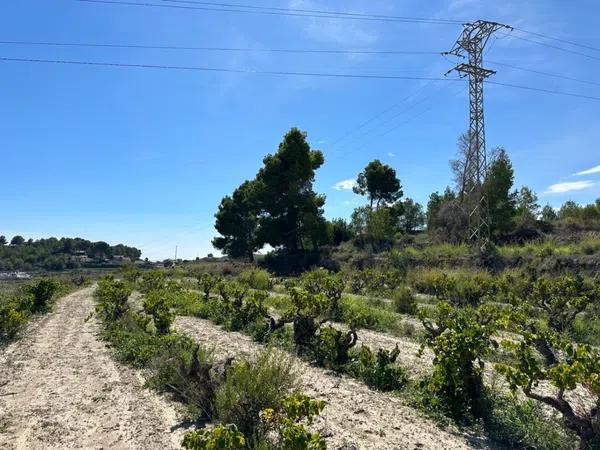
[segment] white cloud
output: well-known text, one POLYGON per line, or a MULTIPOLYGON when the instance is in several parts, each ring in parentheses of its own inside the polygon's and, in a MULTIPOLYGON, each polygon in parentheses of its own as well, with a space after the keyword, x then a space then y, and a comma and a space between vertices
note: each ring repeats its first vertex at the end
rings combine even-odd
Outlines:
POLYGON ((578 172, 574 174, 575 176, 586 175, 596 174, 600 173, 600 165, 578 172))
POLYGON ((389 151, 387 155, 390 157, 395 157, 396 155, 394 153, 390 152, 389 151))
POLYGON ((557 193, 563 193, 580 190, 586 189, 591 187, 595 185, 595 183, 586 179, 581 181, 569 182, 565 182, 554 184, 548 187, 548 189, 544 192, 550 194, 557 193))
POLYGON ((353 179, 348 179, 337 182, 333 187, 333 189, 340 191, 345 190, 352 190, 352 188, 356 185, 356 181, 353 179))

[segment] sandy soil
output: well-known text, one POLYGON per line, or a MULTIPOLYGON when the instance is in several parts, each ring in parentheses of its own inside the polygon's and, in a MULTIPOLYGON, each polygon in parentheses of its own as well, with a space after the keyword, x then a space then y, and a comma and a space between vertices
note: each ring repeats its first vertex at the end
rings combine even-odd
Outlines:
POLYGON ((85 322, 86 318, 93 309, 92 288, 86 288, 57 301, 54 312, 33 322, 24 337, 0 352, 0 449, 64 449, 69 448, 98 449, 178 449, 184 429, 179 427, 177 412, 170 403, 144 387, 140 374, 113 361, 110 352, 96 336, 99 326, 92 320, 85 322))
MULTIPOLYGON (((331 449, 461 449, 486 447, 484 443, 475 438, 456 432, 441 430, 433 423, 402 403, 401 398, 371 390, 362 383, 338 374, 315 367, 299 360, 297 363, 301 373, 301 389, 306 393, 316 398, 326 400, 328 404, 322 416, 315 425, 317 431, 326 437, 331 449)), ((190 317, 178 317, 175 324, 176 329, 187 334, 208 346, 213 346, 217 355, 252 358, 261 347, 250 338, 240 333, 225 331, 209 321, 190 317)))

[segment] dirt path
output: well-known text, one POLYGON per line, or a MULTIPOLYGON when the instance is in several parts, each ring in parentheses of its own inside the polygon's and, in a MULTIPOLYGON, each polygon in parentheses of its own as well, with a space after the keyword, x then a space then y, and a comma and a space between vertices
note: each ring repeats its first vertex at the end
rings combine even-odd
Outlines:
POLYGON ((97 339, 98 325, 92 320, 85 322, 86 318, 93 309, 92 288, 86 288, 57 301, 54 312, 32 323, 25 336, 0 353, 0 449, 62 449, 69 448, 102 449, 178 449, 183 430, 177 428, 178 418, 173 406, 154 393, 144 388, 141 376, 133 370, 115 363, 105 345, 97 339))
MULTIPOLYGON (((422 417, 414 410, 404 405, 400 399, 390 394, 386 394, 371 390, 363 384, 350 378, 311 366, 299 360, 298 364, 301 372, 301 389, 307 394, 320 399, 326 400, 328 404, 322 416, 316 424, 316 429, 327 438, 330 449, 437 449, 455 449, 482 448, 484 444, 463 434, 441 430, 432 422, 422 417)), ((175 324, 176 329, 189 335, 198 341, 214 347, 217 354, 251 358, 255 355, 260 346, 241 333, 229 332, 223 330, 209 321, 190 317, 178 317, 175 324)))

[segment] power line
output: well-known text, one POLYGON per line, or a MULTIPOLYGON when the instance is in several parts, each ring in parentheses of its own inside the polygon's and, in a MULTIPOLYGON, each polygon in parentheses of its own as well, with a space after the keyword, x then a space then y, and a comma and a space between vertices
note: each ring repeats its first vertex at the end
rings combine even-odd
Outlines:
POLYGON ((404 54, 413 55, 439 55, 439 52, 433 51, 415 51, 393 50, 360 50, 338 49, 292 49, 258 48, 226 47, 190 46, 158 45, 130 44, 77 43, 54 42, 38 41, 15 41, 5 40, 0 42, 0 45, 44 46, 75 47, 98 48, 150 49, 159 50, 211 51, 238 52, 290 53, 325 54, 343 54, 388 55, 400 55, 404 54))
MULTIPOLYGON (((388 124, 404 114, 427 101, 432 95, 429 95, 419 101, 415 102, 398 112, 393 115, 386 120, 378 124, 366 131, 355 139, 360 139, 372 133, 379 128, 388 124)), ((434 81, 430 81, 425 85, 423 86, 414 94, 408 97, 409 98, 415 99, 421 91, 422 91, 434 81)))
MULTIPOLYGON (((380 138, 389 134, 409 122, 423 115, 432 109, 436 105, 431 105, 423 110, 411 116, 409 116, 399 123, 384 131, 377 134, 376 137, 380 138)), ((432 95, 429 95, 418 102, 411 105, 381 124, 362 134, 361 139, 376 130, 377 128, 390 122, 394 119, 422 104, 426 102, 432 95)), ((347 155, 363 149, 369 145, 369 143, 365 143, 345 152, 343 152, 334 156, 345 156, 347 155)), ((430 82, 418 89, 412 96, 415 97, 426 87, 432 83, 430 82)))
POLYGON ((453 19, 425 18, 390 15, 346 12, 340 11, 332 11, 308 9, 270 7, 242 4, 221 3, 192 0, 162 0, 160 1, 171 3, 197 4, 213 6, 230 7, 243 8, 259 10, 268 10, 289 12, 317 14, 336 15, 340 15, 354 17, 362 17, 379 18, 405 20, 416 21, 431 21, 455 24, 460 24, 464 21, 453 19))
MULTIPOLYGON (((432 105, 418 113, 411 116, 384 132, 379 134, 378 137, 382 137, 396 130, 402 126, 423 115, 427 112, 433 109, 434 105, 432 105)), ((356 148, 350 150, 341 154, 335 156, 341 157, 342 156, 346 156, 361 150, 367 147, 370 143, 364 143, 364 144, 356 148)))
POLYGON ((576 42, 563 39, 554 37, 541 33, 528 31, 523 29, 513 27, 514 30, 531 35, 558 42, 560 42, 578 47, 596 51, 600 52, 600 48, 595 47, 583 44, 576 42))
POLYGON ((432 82, 429 82, 422 86, 414 92, 405 97, 400 101, 388 107, 372 116, 358 125, 349 130, 345 132, 333 141, 331 145, 332 149, 340 142, 351 136, 366 126, 375 121, 389 112, 393 110, 402 104, 417 96, 425 87, 432 82))
POLYGON ((488 63, 495 65, 509 68, 513 69, 537 74, 546 76, 551 77, 587 84, 600 86, 600 82, 589 81, 563 75, 557 74, 525 68, 504 63, 487 60, 488 63))
POLYGON ((221 7, 201 6, 186 4, 162 4, 143 2, 135 2, 120 0, 77 0, 81 2, 105 4, 114 4, 121 5, 178 9, 240 13, 270 15, 273 16, 288 16, 299 17, 320 18, 350 20, 377 21, 405 23, 420 23, 437 24, 454 25, 457 23, 433 19, 429 19, 381 17, 357 16, 325 14, 295 12, 288 10, 289 12, 248 9, 241 9, 221 7))
POLYGON ((456 79, 428 77, 406 76, 384 75, 355 74, 333 73, 307 72, 281 71, 266 71, 242 69, 220 68, 193 66, 161 65, 147 64, 122 63, 70 60, 23 58, 0 57, 0 61, 56 64, 112 67, 171 70, 190 71, 221 72, 248 74, 296 76, 303 76, 339 78, 407 80, 442 81, 461 81, 456 79))
MULTIPOLYGON (((89 61, 23 58, 0 57, 0 61, 9 62, 22 62, 33 63, 109 67, 151 69, 187 71, 221 72, 247 74, 286 76, 305 76, 327 78, 370 79, 399 80, 444 81, 464 81, 460 78, 404 76, 383 75, 332 73, 289 71, 268 71, 241 69, 221 68, 194 66, 161 65, 147 64, 121 63, 89 61)), ((595 100, 600 100, 600 97, 589 96, 585 95, 518 85, 491 81, 486 81, 487 83, 516 88, 586 99, 595 100)))
POLYGON ((533 87, 527 86, 518 85, 493 81, 488 81, 485 83, 498 85, 506 87, 510 87, 514 88, 534 91, 558 95, 587 99, 592 100, 596 100, 600 101, 600 97, 590 96, 585 95, 566 92, 533 87))
POLYGON ((596 60, 600 60, 600 57, 576 51, 562 47, 544 42, 519 36, 512 34, 505 34, 505 36, 524 41, 537 44, 546 47, 550 48, 564 52, 573 54, 596 60))

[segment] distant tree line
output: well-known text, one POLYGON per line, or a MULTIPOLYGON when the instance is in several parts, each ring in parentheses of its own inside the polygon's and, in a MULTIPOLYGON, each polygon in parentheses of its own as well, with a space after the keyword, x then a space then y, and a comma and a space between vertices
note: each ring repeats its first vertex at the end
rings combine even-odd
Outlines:
POLYGON ((58 239, 53 237, 45 239, 33 240, 25 240, 22 236, 16 235, 10 241, 4 236, 0 236, 0 270, 6 271, 11 270, 30 270, 34 269, 61 270, 68 268, 75 268, 79 266, 79 262, 71 256, 82 254, 94 260, 110 259, 116 255, 127 257, 136 261, 141 255, 141 250, 121 244, 112 246, 103 241, 93 242, 80 238, 64 238, 58 239))
MULTIPOLYGON (((514 189, 514 171, 506 149, 498 148, 493 151, 484 186, 484 193, 487 199, 492 240, 498 242, 518 242, 539 237, 543 232, 550 232, 557 228, 569 228, 573 230, 600 230, 600 199, 590 205, 579 205, 573 201, 567 201, 557 210, 548 204, 541 208, 536 194, 530 187, 524 186, 514 189)), ((448 187, 443 193, 435 192, 431 194, 427 207, 426 220, 428 233, 439 240, 456 243, 465 241, 468 225, 468 212, 462 205, 460 196, 461 186, 464 186, 462 161, 469 141, 462 135, 459 142, 458 159, 450 162, 456 185, 455 189, 448 187)))
MULTIPOLYGON (((293 127, 284 137, 276 153, 267 155, 255 178, 244 182, 230 195, 223 198, 215 215, 215 227, 220 236, 213 238, 213 246, 231 257, 252 260, 256 251, 267 245, 287 256, 317 251, 324 246, 337 246, 351 239, 355 245, 381 251, 391 247, 397 239, 403 236, 426 231, 433 240, 454 243, 461 243, 467 241, 468 211, 461 193, 467 191, 469 181, 464 174, 464 162, 469 149, 469 141, 465 134, 459 138, 457 159, 449 161, 456 185, 431 194, 426 209, 412 199, 405 197, 401 182, 393 168, 377 159, 369 162, 357 177, 352 191, 367 198, 368 203, 355 209, 349 221, 339 218, 329 221, 323 215, 325 197, 313 191, 315 171, 324 164, 323 153, 310 148, 305 133, 293 127)), ((568 227, 578 229, 600 229, 600 199, 593 204, 581 206, 570 200, 557 210, 548 205, 541 208, 536 193, 526 185, 515 190, 512 163, 505 149, 497 148, 492 152, 484 185, 489 214, 491 237, 494 242, 520 242, 537 237, 558 227, 568 227)))

